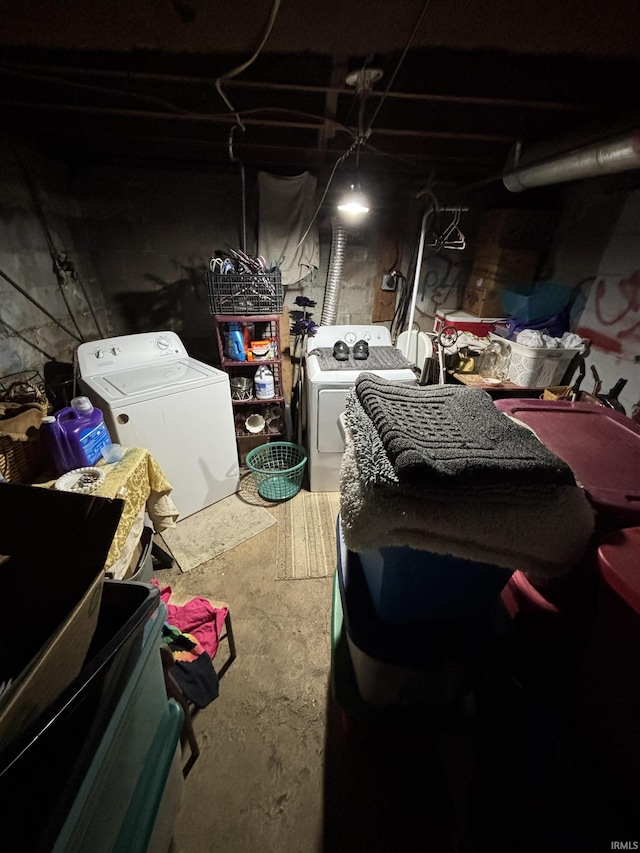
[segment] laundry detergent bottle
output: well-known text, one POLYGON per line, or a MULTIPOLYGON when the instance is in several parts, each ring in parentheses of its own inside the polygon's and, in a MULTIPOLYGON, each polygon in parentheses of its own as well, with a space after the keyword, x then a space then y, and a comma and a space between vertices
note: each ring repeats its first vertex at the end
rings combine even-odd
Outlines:
POLYGON ((58 476, 73 469, 95 465, 101 458, 104 447, 112 443, 111 437, 105 424, 101 410, 93 406, 88 397, 80 396, 72 399, 70 406, 62 409, 52 417, 45 418, 41 427, 44 440, 53 466, 58 476))
POLYGON ((227 337, 227 355, 231 360, 238 361, 246 361, 247 357, 245 352, 242 325, 240 322, 230 322, 227 337))
POLYGON ((262 365, 257 370, 254 377, 254 386, 256 399, 268 399, 275 396, 275 382, 273 373, 267 365, 262 365))

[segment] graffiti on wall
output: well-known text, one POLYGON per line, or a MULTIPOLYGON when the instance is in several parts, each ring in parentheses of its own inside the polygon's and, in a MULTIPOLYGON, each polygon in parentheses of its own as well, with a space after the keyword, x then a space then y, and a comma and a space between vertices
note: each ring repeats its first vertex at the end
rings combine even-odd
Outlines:
POLYGON ((614 282, 611 278, 598 280, 592 289, 580 322, 579 334, 590 339, 592 346, 625 357, 633 358, 640 349, 640 270, 636 270, 629 275, 614 282))

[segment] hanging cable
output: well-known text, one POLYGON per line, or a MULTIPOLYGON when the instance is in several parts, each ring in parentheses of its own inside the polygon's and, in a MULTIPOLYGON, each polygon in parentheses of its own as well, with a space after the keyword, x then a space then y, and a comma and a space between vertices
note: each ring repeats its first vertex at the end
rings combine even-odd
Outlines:
POLYGON ((58 286, 69 316, 82 342, 84 342, 84 338, 69 303, 65 287, 64 288, 65 280, 60 271, 57 260, 58 254, 35 189, 27 169, 16 148, 12 146, 14 156, 20 167, 34 206, 38 220, 40 224, 45 237, 53 264, 53 270, 56 276, 58 286))
POLYGON ((22 333, 11 326, 7 322, 0 318, 0 323, 9 333, 18 338, 49 359, 51 361, 56 361, 56 358, 37 345, 27 339, 22 333))
POLYGON ((55 324, 67 334, 79 343, 83 343, 84 341, 66 327, 52 314, 32 297, 19 285, 4 272, 0 269, 0 276, 5 279, 8 283, 36 307, 52 320, 55 324))
POLYGON ((237 76, 249 67, 256 59, 262 50, 270 34, 279 10, 281 0, 274 0, 270 15, 264 35, 257 49, 249 60, 227 73, 217 78, 215 82, 216 89, 231 112, 235 115, 237 123, 244 129, 239 113, 235 109, 227 97, 222 89, 222 83, 237 76))
POLYGON ((368 138, 371 133, 373 124, 392 86, 409 49, 410 49, 418 29, 425 15, 430 4, 431 0, 425 0, 425 3, 411 34, 411 35, 392 74, 388 84, 380 100, 368 125, 365 138, 368 138))
POLYGON ((77 274, 73 263, 65 253, 58 253, 39 199, 29 173, 16 147, 12 144, 12 150, 14 157, 19 165, 33 202, 36 213, 46 240, 53 265, 53 269, 57 279, 59 288, 69 315, 83 343, 85 338, 76 320, 68 300, 66 290, 66 282, 68 274, 76 282, 82 293, 99 335, 104 336, 91 302, 81 279, 77 274))
POLYGON ((240 124, 234 124, 230 129, 228 141, 228 149, 230 161, 239 163, 240 168, 241 182, 242 218, 242 251, 246 253, 247 250, 246 241, 246 184, 244 164, 240 158, 235 157, 233 147, 233 133, 239 128, 245 130, 244 126, 240 124))
MULTIPOLYGON (((323 205, 337 169, 359 146, 359 139, 354 139, 349 149, 338 158, 335 162, 320 200, 305 232, 292 251, 292 255, 301 246, 308 235, 323 205)), ((282 264, 283 257, 280 261, 282 264)))

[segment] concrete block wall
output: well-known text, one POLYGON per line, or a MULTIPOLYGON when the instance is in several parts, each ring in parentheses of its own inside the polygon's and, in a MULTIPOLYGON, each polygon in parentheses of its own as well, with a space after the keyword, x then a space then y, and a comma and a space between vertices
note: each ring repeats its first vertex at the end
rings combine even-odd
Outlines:
MULTIPOLYGON (((215 361, 214 322, 210 311, 205 273, 211 256, 217 251, 225 251, 227 244, 238 249, 242 244, 242 204, 240 175, 191 170, 133 168, 91 165, 84 166, 73 175, 71 186, 82 215, 74 225, 80 252, 91 259, 112 312, 114 335, 129 334, 152 330, 171 329, 181 336, 190 354, 207 362, 215 361)), ((248 238, 252 238, 250 221, 248 238)))
MULTIPOLYGON (((4 179, 0 188, 0 269, 21 285, 59 321, 59 326, 0 278, 1 319, 23 337, 57 359, 71 362, 77 344, 74 335, 89 339, 166 328, 176 330, 193 356, 216 363, 214 326, 209 307, 205 273, 211 254, 242 245, 242 203, 240 173, 199 169, 132 167, 95 163, 68 167, 23 147, 18 150, 43 211, 53 244, 72 259, 79 277, 70 277, 63 288, 74 318, 69 313, 52 266, 49 243, 22 168, 11 145, 5 142, 2 156, 4 179)), ((565 213, 557 233, 552 262, 554 279, 573 282, 595 275, 624 198, 590 192, 586 181, 567 193, 565 213)), ((358 229, 348 233, 336 323, 370 323, 381 276, 380 234, 388 223, 375 213, 358 229)), ((295 297, 302 294, 318 302, 310 315, 320 324, 332 238, 330 213, 323 211, 320 226, 320 268, 301 282, 285 289, 285 305, 295 311, 295 297)), ((0 327, 0 371, 4 374, 41 366, 47 358, 5 327, 0 327)), ((401 269, 407 274, 419 237, 420 211, 408 205, 397 225, 401 269)), ((424 330, 432 329, 433 291, 420 287, 416 318, 424 330)), ((252 176, 247 176, 247 252, 255 252, 254 216, 255 196, 252 176)), ((453 287, 444 307, 455 308, 457 287, 453 287)), ((453 259, 465 267, 467 252, 457 253, 453 259)))
POLYGON ((0 187, 0 269, 6 277, 0 277, 0 379, 9 374, 36 371, 42 375, 45 362, 51 357, 62 362, 71 362, 79 340, 96 333, 92 310, 108 329, 108 316, 100 288, 90 268, 76 264, 75 275, 67 273, 60 281, 55 271, 52 252, 75 257, 75 245, 68 217, 76 209, 74 201, 68 196, 67 168, 17 143, 4 139, 0 145, 3 177, 0 187), (32 301, 10 283, 9 279, 26 292, 32 301), (92 302, 90 307, 84 292, 92 302))

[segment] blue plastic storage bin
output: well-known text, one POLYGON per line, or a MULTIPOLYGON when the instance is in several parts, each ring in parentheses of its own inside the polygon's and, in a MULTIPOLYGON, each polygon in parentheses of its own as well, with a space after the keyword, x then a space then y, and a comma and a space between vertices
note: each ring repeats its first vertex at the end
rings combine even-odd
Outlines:
POLYGON ((512 573, 499 567, 407 547, 384 547, 379 549, 360 552, 351 559, 359 560, 377 616, 388 624, 402 624, 461 618, 481 613, 491 608, 512 573))
MULTIPOLYGON (((414 705, 439 705, 453 701, 468 690, 468 666, 475 660, 481 660, 492 641, 489 611, 457 618, 434 618, 411 624, 392 625, 382 621, 376 612, 358 554, 347 550, 338 517, 337 526, 337 573, 342 609, 341 633, 345 634, 358 692, 364 703, 377 709, 414 705)), ((332 683, 333 690, 340 691, 346 670, 342 670, 342 678, 332 683)), ((334 653, 334 664, 339 662, 334 653)), ((336 620, 335 631, 340 628, 336 620)), ((339 619, 337 610, 333 616, 339 619)))
POLYGON ((548 282, 536 282, 520 285, 514 288, 502 289, 502 305, 505 314, 525 322, 530 322, 556 314, 566 306, 572 293, 572 288, 558 283, 548 282))

